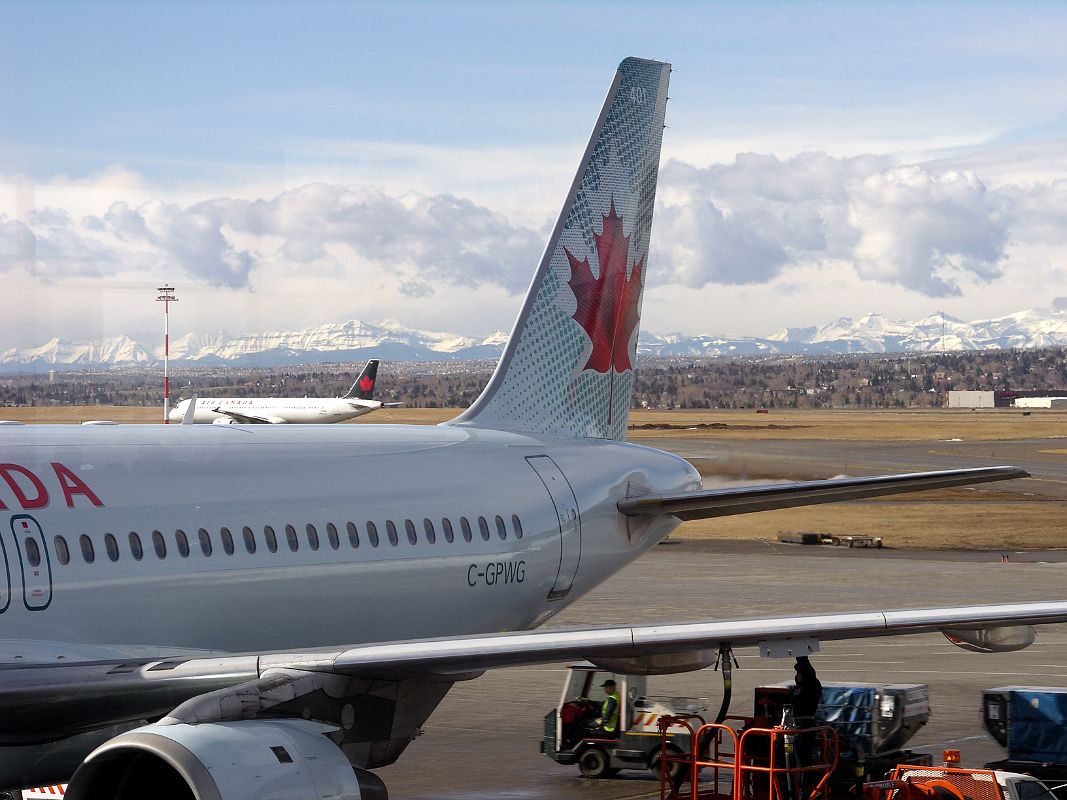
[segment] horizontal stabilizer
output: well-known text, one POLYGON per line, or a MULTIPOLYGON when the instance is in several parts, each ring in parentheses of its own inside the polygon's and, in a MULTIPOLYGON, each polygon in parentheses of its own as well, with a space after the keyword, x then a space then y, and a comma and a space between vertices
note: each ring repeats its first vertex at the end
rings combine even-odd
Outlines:
POLYGON ((620 501, 617 510, 628 516, 672 515, 682 520, 691 520, 727 516, 779 509, 962 486, 980 483, 1030 477, 1026 471, 1012 466, 991 467, 815 481, 656 495, 645 495, 620 501))

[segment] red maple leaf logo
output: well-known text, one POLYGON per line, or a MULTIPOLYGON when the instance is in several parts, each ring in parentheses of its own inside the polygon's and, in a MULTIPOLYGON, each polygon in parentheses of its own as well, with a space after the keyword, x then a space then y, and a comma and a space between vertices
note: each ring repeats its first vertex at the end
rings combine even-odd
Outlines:
POLYGON ((370 376, 365 375, 361 377, 358 384, 360 389, 365 392, 369 392, 373 388, 374 384, 374 380, 371 379, 370 376))
POLYGON ((570 263, 572 274, 569 284, 573 291, 577 302, 577 309, 573 317, 589 336, 594 347, 583 370, 589 369, 606 374, 611 368, 620 373, 632 368, 629 351, 630 340, 639 321, 638 306, 642 288, 643 257, 633 265, 630 279, 626 277, 628 263, 629 237, 623 234, 622 217, 617 215, 612 197, 609 215, 603 217, 602 234, 593 233, 600 266, 599 279, 593 276, 587 257, 580 261, 565 247, 565 252, 570 263))

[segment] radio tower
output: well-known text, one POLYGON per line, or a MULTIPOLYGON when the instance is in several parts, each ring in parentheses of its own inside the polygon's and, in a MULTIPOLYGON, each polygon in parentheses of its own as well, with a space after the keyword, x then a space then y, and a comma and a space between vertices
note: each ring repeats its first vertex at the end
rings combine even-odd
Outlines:
POLYGON ((169 424, 170 397, 169 390, 169 303, 178 301, 173 293, 175 288, 171 286, 157 287, 157 302, 164 302, 164 319, 165 323, 164 330, 165 337, 164 344, 164 395, 163 418, 164 424, 169 424))

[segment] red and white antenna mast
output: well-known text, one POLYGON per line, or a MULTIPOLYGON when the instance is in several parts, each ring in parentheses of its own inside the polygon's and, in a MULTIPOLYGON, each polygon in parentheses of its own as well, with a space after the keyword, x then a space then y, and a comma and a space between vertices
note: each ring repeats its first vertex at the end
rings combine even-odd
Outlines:
POLYGON ((165 323, 164 330, 164 396, 163 419, 164 424, 169 424, 170 399, 169 386, 169 302, 178 302, 173 293, 175 288, 171 286, 157 287, 158 292, 157 301, 164 303, 164 319, 165 323))

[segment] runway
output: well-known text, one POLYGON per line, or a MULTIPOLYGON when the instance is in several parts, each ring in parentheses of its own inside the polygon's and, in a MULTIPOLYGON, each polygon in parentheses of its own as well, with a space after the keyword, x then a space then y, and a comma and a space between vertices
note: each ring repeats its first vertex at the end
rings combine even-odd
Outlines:
MULTIPOLYGON (((683 541, 658 547, 559 616, 551 626, 640 623, 851 610, 1061 599, 1067 582, 1067 551, 1015 554, 1011 563, 1001 563, 997 553, 852 550, 749 542, 683 541)), ((658 786, 647 773, 624 772, 619 779, 595 781, 578 777, 577 768, 557 765, 538 753, 544 718, 561 693, 564 670, 556 667, 499 670, 455 687, 427 723, 425 735, 414 742, 395 765, 379 771, 395 800, 544 798, 620 800, 658 795, 658 786)), ((1042 628, 1036 645, 1021 653, 986 655, 964 652, 937 635, 826 644, 813 661, 823 680, 929 683, 933 717, 910 745, 938 756, 945 747, 961 748, 965 765, 978 765, 1004 754, 980 727, 981 690, 1010 684, 1067 686, 1067 625, 1042 628)), ((792 679, 792 660, 760 659, 753 650, 738 651, 741 670, 735 670, 733 711, 750 712, 754 686, 792 679)), ((707 671, 649 679, 649 694, 703 696, 717 709, 721 688, 720 675, 707 671)))

